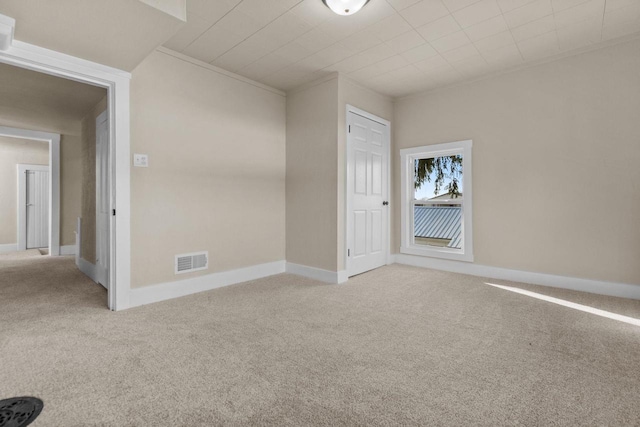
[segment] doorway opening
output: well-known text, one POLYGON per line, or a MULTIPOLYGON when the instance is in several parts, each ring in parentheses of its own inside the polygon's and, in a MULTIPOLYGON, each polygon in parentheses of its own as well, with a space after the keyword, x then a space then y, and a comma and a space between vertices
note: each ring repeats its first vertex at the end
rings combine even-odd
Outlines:
POLYGON ((52 293, 77 292, 84 286, 93 298, 99 298, 108 306, 108 293, 96 293, 88 279, 76 280, 80 275, 64 276, 74 270, 74 265, 94 282, 109 290, 110 232, 111 180, 110 137, 107 89, 100 87, 6 64, 0 64, 0 160, 3 171, 12 170, 12 181, 4 180, 0 184, 0 193, 14 195, 14 202, 1 205, 0 214, 3 224, 10 224, 14 231, 8 235, 0 234, 0 243, 4 255, 0 260, 0 276, 3 267, 12 268, 15 282, 23 283, 24 293, 52 293), (48 279, 52 285, 47 289, 38 285, 48 279), (45 262, 41 255, 47 255, 52 258, 45 262), (68 284, 74 280, 78 283, 76 288, 68 284), (31 280, 35 274, 40 280, 31 280))
MULTIPOLYGON (((0 252, 26 250, 28 246, 38 245, 52 255, 60 255, 59 226, 59 161, 60 151, 59 146, 60 134, 2 126, 2 116, 0 116, 0 161, 3 171, 2 184, 0 190, 3 195, 2 228, 0 235, 0 252), (41 179, 36 186, 35 176, 44 177, 43 166, 47 168, 45 188, 41 179), (42 234, 46 226, 46 234, 38 237, 37 242, 33 240, 36 234, 42 234), (21 168, 17 166, 24 163, 30 164, 31 168, 21 168), (27 184, 32 184, 31 191, 27 191, 27 184), (31 236, 32 242, 28 241, 31 236), (37 199, 32 198, 37 195, 37 199)), ((8 117, 5 97, 0 102, 3 107, 3 116, 8 117)), ((3 89, 3 96, 8 94, 3 89)), ((4 69, 0 64, 0 72, 4 69)), ((9 105, 12 102, 9 96, 9 105)))
POLYGON ((9 65, 64 79, 83 83, 106 90, 107 107, 109 120, 109 207, 112 214, 109 219, 109 244, 108 307, 112 310, 122 310, 129 307, 131 266, 130 205, 130 84, 131 74, 127 72, 9 38, 7 42, 0 49, 0 63, 9 65), (117 208, 118 217, 114 216, 117 208))

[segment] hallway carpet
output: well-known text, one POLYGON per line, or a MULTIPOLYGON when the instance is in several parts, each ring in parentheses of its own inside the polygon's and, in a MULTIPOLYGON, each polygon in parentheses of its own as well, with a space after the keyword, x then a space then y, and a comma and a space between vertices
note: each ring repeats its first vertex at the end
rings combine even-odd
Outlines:
MULTIPOLYGON (((480 278, 397 265, 388 266, 353 278, 346 285, 329 285, 286 274, 116 313, 106 310, 106 291, 76 270, 71 257, 14 257, 0 256, 0 399, 27 394, 43 399, 45 409, 32 426, 214 426, 218 425, 335 426, 379 426, 402 425, 456 426, 640 425, 640 328, 489 286, 480 278)), ((640 302, 524 285, 511 285, 640 319, 640 302)))

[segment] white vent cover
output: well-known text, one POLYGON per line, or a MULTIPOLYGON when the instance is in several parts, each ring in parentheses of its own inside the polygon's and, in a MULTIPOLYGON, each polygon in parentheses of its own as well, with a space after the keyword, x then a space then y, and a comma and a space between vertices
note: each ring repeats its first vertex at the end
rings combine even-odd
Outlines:
POLYGON ((179 274, 208 269, 208 253, 206 250, 205 252, 201 252, 185 254, 175 255, 175 274, 179 274))

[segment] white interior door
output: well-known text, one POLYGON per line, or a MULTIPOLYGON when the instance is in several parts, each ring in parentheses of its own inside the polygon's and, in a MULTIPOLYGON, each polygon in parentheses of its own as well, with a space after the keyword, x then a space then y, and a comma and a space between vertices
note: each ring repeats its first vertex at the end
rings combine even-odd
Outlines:
POLYGON ((26 239, 26 249, 41 248, 49 247, 49 182, 50 178, 48 166, 42 166, 36 167, 34 166, 24 171, 26 183, 25 187, 26 239))
POLYGON ((388 126, 350 111, 347 117, 348 130, 347 145, 347 195, 348 199, 347 208, 347 263, 348 275, 351 276, 380 267, 387 263, 389 239, 388 169, 389 149, 388 126))
POLYGON ((109 135, 108 116, 106 111, 96 119, 96 270, 98 282, 108 288, 109 243, 109 190, 108 186, 109 172, 109 135))

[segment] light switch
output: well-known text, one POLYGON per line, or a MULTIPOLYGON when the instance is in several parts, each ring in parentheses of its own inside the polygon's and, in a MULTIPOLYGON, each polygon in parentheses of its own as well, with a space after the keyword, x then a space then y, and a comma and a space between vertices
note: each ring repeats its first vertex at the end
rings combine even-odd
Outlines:
POLYGON ((146 154, 134 154, 133 157, 133 163, 134 167, 147 167, 149 166, 148 161, 148 155, 146 154))

